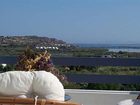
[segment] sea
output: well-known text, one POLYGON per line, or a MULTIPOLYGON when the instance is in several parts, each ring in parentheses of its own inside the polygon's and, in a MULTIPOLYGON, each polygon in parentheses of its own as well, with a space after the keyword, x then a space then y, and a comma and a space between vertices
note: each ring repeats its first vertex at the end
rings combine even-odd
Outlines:
POLYGON ((126 52, 140 52, 140 44, 83 44, 79 43, 81 44, 73 44, 81 48, 104 48, 110 50, 108 51, 117 52, 121 51, 126 52))

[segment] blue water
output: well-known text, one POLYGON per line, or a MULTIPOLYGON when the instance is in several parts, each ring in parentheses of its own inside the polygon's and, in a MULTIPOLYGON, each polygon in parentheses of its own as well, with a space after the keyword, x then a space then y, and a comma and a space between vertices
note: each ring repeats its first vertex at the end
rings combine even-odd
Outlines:
POLYGON ((130 52, 140 52, 140 44, 74 44, 82 48, 105 48, 109 50, 110 51, 117 52, 121 51, 130 52))
POLYGON ((107 48, 110 50, 108 51, 117 52, 121 51, 126 52, 140 52, 140 49, 132 48, 107 48))

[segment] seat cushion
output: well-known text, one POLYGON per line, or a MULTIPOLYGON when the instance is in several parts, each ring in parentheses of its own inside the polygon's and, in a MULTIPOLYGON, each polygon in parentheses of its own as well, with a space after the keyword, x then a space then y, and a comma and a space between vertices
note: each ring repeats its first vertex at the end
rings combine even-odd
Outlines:
POLYGON ((63 85, 62 84, 56 76, 49 72, 41 71, 34 71, 35 76, 34 74, 33 85, 33 89, 34 93, 36 93, 39 97, 40 98, 50 99, 64 101, 65 94, 63 85))
POLYGON ((140 105, 140 100, 134 99, 136 100, 132 99, 134 100, 130 99, 125 100, 121 101, 116 105, 140 105))
POLYGON ((19 71, 11 71, 9 72, 1 73, 0 76, 0 85, 1 83, 0 88, 0 93, 1 95, 12 96, 24 95, 32 93, 32 88, 33 74, 31 72, 19 71))

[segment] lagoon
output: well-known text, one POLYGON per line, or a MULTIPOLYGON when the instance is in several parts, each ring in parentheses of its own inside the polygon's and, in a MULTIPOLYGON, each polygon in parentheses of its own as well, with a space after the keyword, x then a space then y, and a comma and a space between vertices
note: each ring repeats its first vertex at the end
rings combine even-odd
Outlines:
POLYGON ((140 52, 140 49, 130 48, 109 48, 108 50, 112 52, 117 52, 121 51, 126 52, 140 52))
POLYGON ((126 52, 140 52, 140 44, 74 44, 80 47, 81 48, 104 48, 109 50, 110 51, 117 52, 121 51, 126 52))

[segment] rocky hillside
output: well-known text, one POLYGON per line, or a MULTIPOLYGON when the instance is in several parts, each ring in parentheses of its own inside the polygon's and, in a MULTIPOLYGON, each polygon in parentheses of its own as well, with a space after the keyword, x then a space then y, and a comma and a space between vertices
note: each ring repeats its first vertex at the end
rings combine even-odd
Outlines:
POLYGON ((58 46, 63 45, 68 45, 67 43, 61 40, 60 40, 53 38, 44 37, 34 36, 0 36, 0 46, 24 46, 28 45, 35 46, 55 46, 60 45, 58 46))

